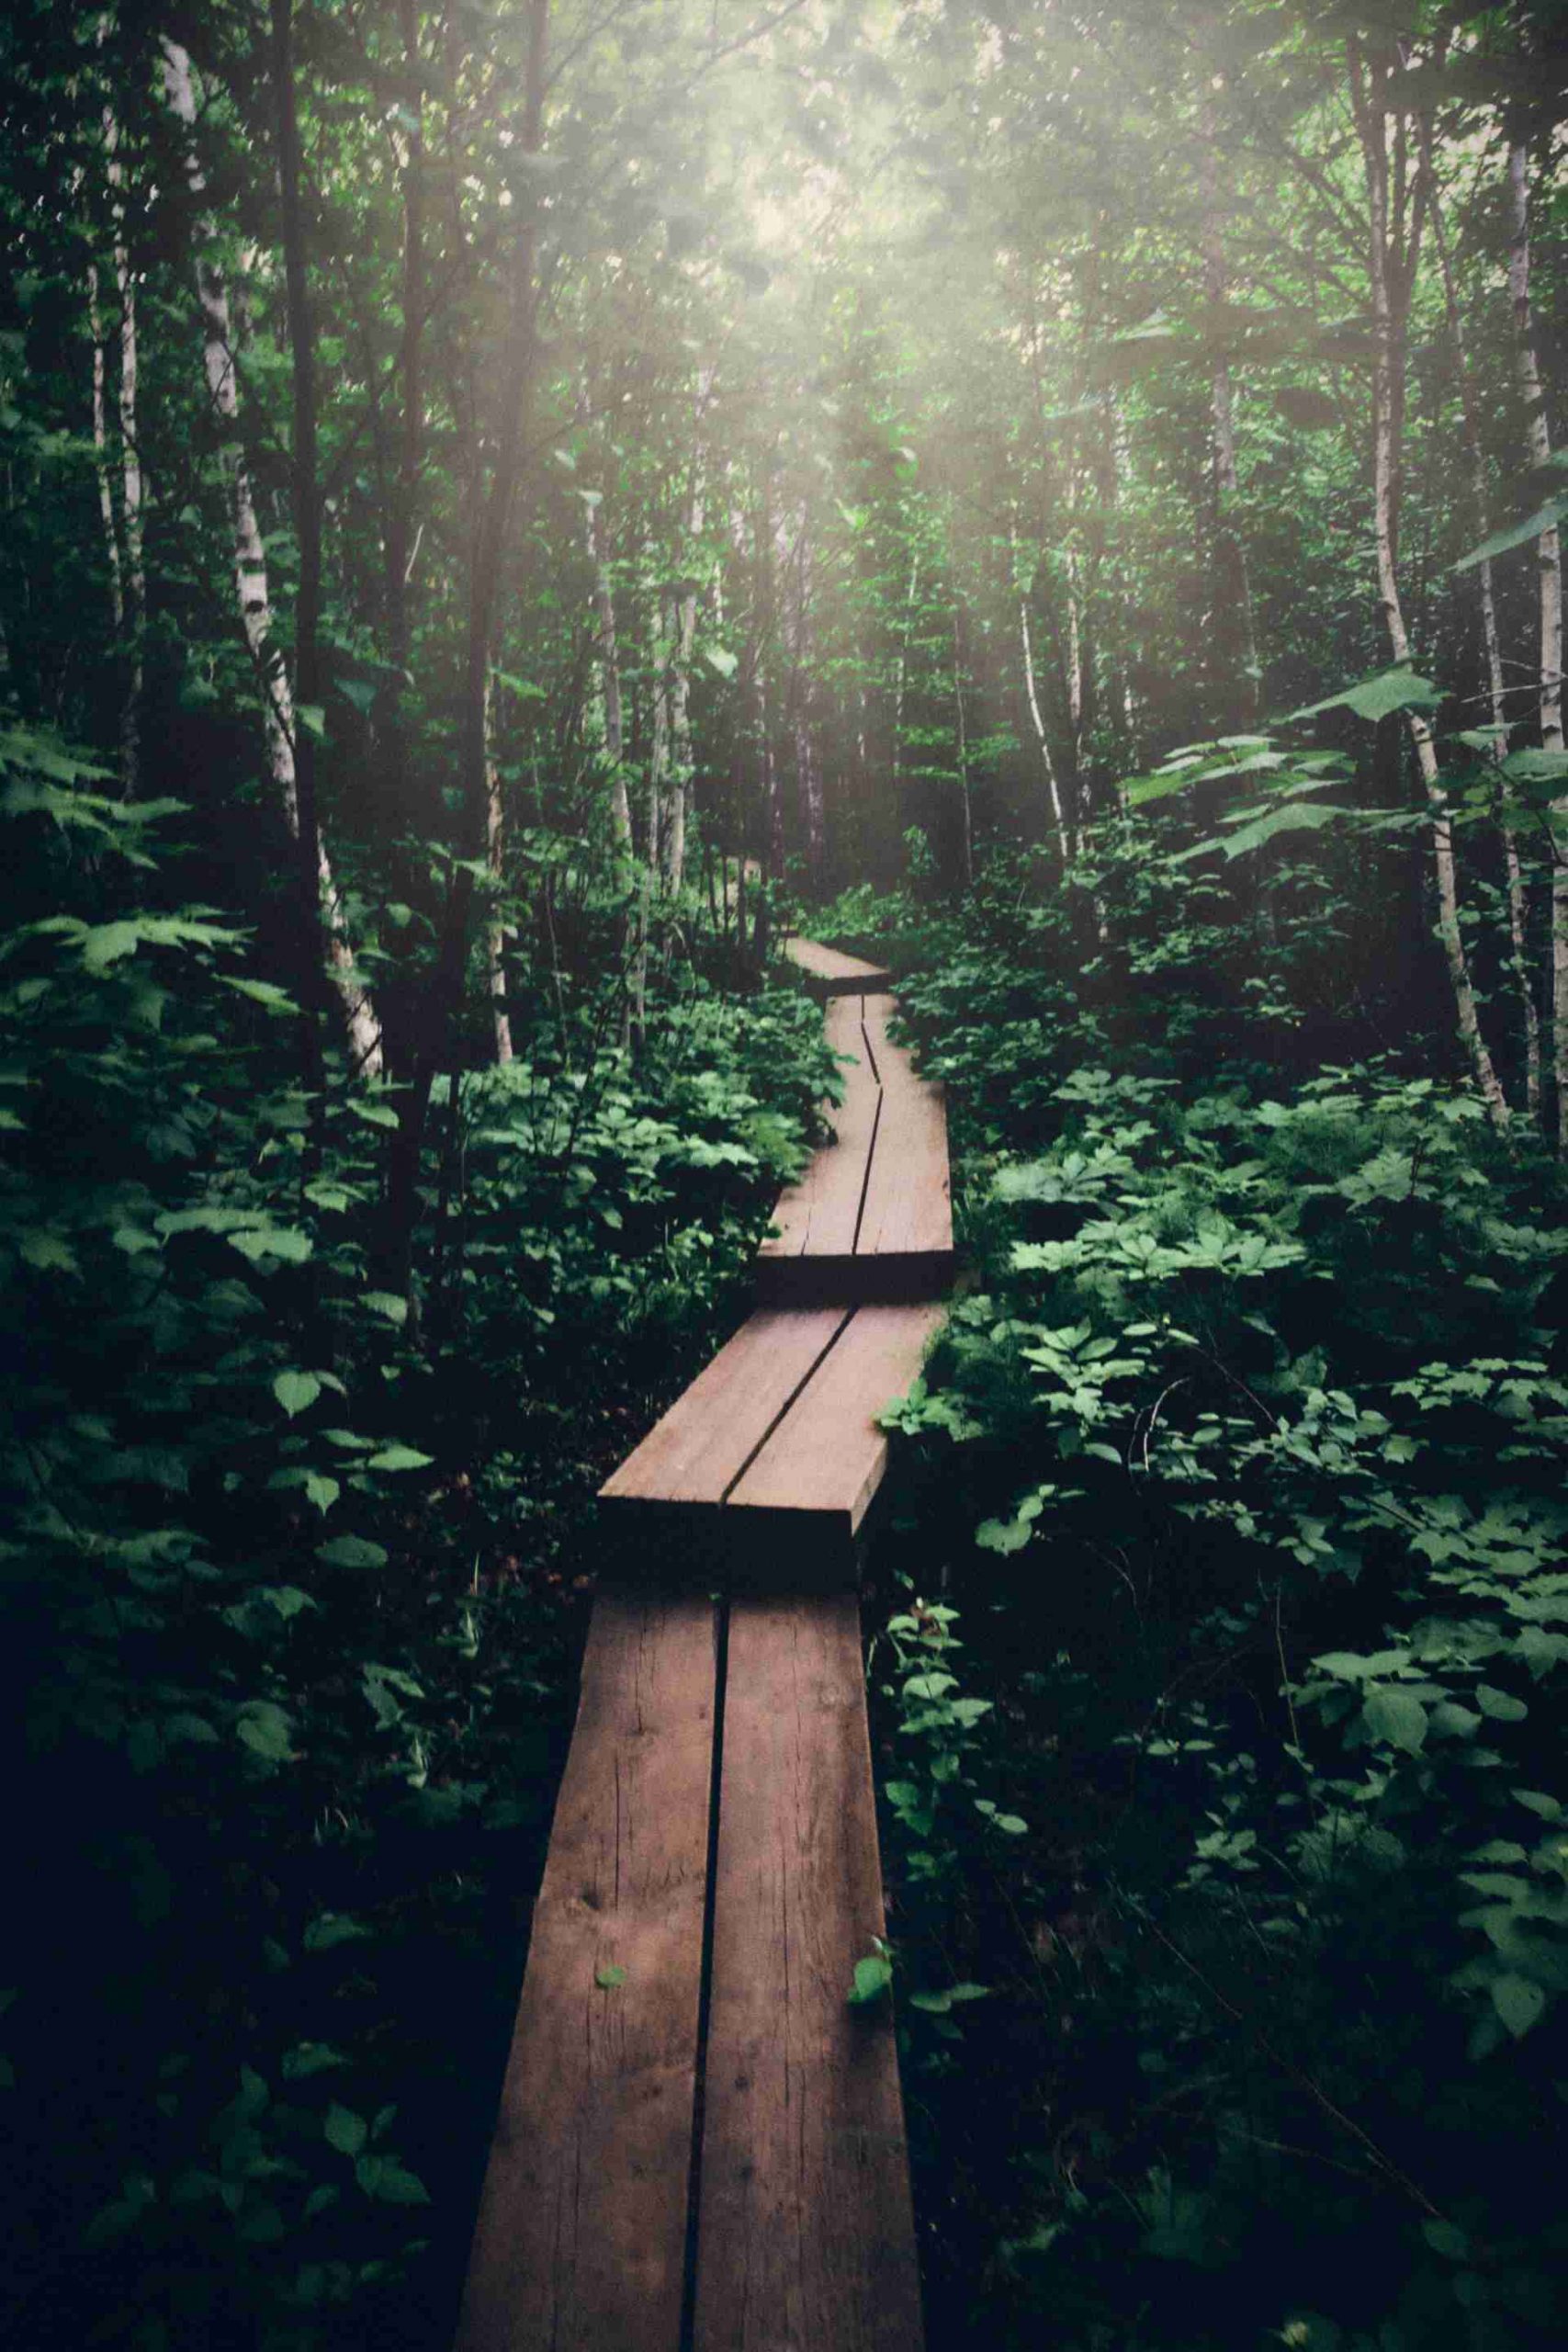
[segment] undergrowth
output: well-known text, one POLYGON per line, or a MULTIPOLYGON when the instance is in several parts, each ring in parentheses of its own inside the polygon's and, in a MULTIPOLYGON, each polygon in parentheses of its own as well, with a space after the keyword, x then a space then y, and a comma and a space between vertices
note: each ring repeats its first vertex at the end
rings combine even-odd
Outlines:
POLYGON ((1467 1089, 1380 1051, 1362 976, 1337 962, 1334 869, 1281 867, 1251 903, 1111 833, 1065 891, 1042 895, 1015 863, 998 863, 964 916, 902 899, 832 909, 822 928, 891 950, 908 1027, 949 1093, 971 1280, 923 1381, 888 1418, 913 1443, 899 1521, 878 1553, 887 1611, 873 1648, 892 1926, 933 2343, 1218 2352, 1278 2343, 1329 2352, 1522 2351, 1562 2340, 1567 2238, 1557 2197, 1568 1972, 1568 1852, 1561 1748, 1568 1630, 1561 1182, 1529 1145, 1497 1138, 1467 1089))

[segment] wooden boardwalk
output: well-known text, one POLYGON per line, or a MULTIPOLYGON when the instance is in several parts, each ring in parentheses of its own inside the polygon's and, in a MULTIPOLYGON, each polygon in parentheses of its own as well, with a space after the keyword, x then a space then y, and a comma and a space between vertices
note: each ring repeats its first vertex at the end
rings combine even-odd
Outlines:
POLYGON ((849 1080, 834 1140, 782 1199, 758 1267, 759 1308, 601 1491, 621 1570, 597 1601, 479 2216, 458 2334, 459 2352, 920 2352, 919 2276, 890 2002, 851 2007, 850 1980, 885 1926, 854 1575, 859 1541, 888 1459, 876 1415, 912 1381, 941 1318, 953 1261, 944 1109, 887 1035, 887 974, 807 942, 790 950, 827 1012, 849 1080))

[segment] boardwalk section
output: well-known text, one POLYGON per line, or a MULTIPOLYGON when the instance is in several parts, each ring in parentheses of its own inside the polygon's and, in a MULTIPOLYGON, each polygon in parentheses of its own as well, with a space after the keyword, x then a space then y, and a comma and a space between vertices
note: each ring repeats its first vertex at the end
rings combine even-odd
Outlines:
POLYGON ((460 2321, 458 2352, 921 2352, 919 2279, 891 2003, 851 2007, 852 1971, 885 1928, 855 1578, 859 1544, 888 1462, 878 1414, 911 1384, 942 1318, 953 1250, 943 1102, 889 1035, 886 971, 797 941, 791 955, 827 1006, 828 1033, 849 1074, 836 1136, 783 1198, 758 1267, 759 1308, 605 1485, 600 1498, 623 1567, 595 1605, 579 1713, 538 1903, 460 2321))
POLYGON ((582 1673, 579 1713, 534 1917, 525 1981, 479 2210, 457 2340, 463 2352, 678 2352, 682 2305, 708 1875, 716 1679, 716 1616, 712 1602, 609 1593, 596 1602, 582 1673))
POLYGON ((802 977, 808 991, 823 1001, 834 996, 887 992, 892 983, 887 969, 849 956, 819 943, 796 937, 787 941, 784 953, 802 977))
POLYGON ((763 1245, 758 1259, 758 1295, 769 1304, 827 1301, 919 1301, 943 1297, 951 1286, 954 1265, 945 1107, 942 1087, 917 1075, 908 1051, 889 1033, 894 1000, 883 991, 835 997, 828 1006, 827 1033, 843 1072, 844 1100, 834 1113, 835 1144, 816 1155, 801 1178, 783 1193, 773 1212, 774 1232, 763 1245))

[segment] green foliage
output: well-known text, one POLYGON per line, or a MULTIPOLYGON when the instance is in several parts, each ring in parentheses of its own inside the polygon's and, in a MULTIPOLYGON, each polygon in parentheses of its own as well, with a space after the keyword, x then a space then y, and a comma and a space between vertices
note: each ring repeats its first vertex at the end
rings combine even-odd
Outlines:
POLYGON ((126 2336, 206 2346, 216 2326, 282 2348, 355 2339, 394 2306, 443 2298, 423 2208, 457 2236, 450 2144, 482 2145, 520 1948, 517 1907, 533 1879, 570 1707, 593 1487, 712 1342, 784 1177, 796 1167, 830 1066, 816 1009, 795 992, 736 1002, 691 972, 653 1001, 640 1063, 602 1043, 614 973, 589 972, 566 1038, 550 998, 516 1005, 517 1058, 442 1088, 408 1292, 378 1284, 378 1164, 395 1131, 356 1114, 382 1104, 331 1069, 312 1097, 239 924, 180 904, 170 815, 133 821, 95 801, 68 754, 39 738, 47 799, 22 789, 5 825, 13 922, 0 955, 8 1114, 0 1142, 0 1259, 6 1268, 1 1456, 10 1709, 50 1802, 28 1815, 14 1867, 50 1889, 13 1940, 10 2126, 19 2160, 55 2183, 29 2269, 59 2341, 108 2313, 126 2336), (48 2154, 82 2102, 93 2117, 75 2177, 61 2184, 48 2154))
MULTIPOLYGON (((966 2183, 953 2261, 937 2264, 936 2311, 973 2310, 964 2267, 998 2265, 984 2306, 989 2341, 1032 2343, 1047 2312, 1065 2343, 1209 2346, 1260 2341, 1540 2346, 1563 2289, 1562 2232, 1524 2154, 1549 2124, 1568 1974, 1560 1750, 1568 1658, 1568 1395, 1552 1324, 1562 1258, 1560 1182, 1535 1155, 1499 1144, 1470 1092, 1374 1060, 1305 1067, 1292 1084, 1256 1048, 1316 979, 1313 957, 1280 966, 1260 1003, 1247 965, 1269 934, 1233 930, 1203 976, 1124 1007, 1077 968, 1073 899, 1032 908, 1000 873, 961 921, 927 921, 904 1001, 965 1142, 959 1206, 981 1270, 919 1385, 887 1418, 916 1447, 903 1533, 888 1538, 885 1566, 918 1593, 885 1623, 895 1675, 874 1673, 897 1756, 884 1782, 902 1970, 933 1993, 901 2004, 928 2162, 966 2183), (943 1987, 970 1973, 993 1989, 960 2023, 943 1987)), ((1122 968, 1176 937, 1200 888, 1181 864, 1128 874, 1099 850, 1092 867, 1122 968)))

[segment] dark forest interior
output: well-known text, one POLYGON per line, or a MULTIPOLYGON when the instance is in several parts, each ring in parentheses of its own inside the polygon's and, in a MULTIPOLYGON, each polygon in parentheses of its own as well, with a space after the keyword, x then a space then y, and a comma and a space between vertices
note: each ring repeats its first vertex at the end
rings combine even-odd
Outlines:
POLYGON ((886 1939, 844 1955, 843 1993, 895 2017, 930 2352, 1549 2352, 1568 2332, 1567 2094, 1568 802, 1561 528, 1568 525, 1568 21, 1543 0, 10 0, 0 31, 0 1419, 11 1918, 0 1975, 0 2339, 16 2352, 441 2352, 450 2344, 607 1538, 595 1492, 743 1323, 776 1200, 833 1134, 843 1074, 788 942, 819 941, 891 975, 897 1048, 946 1093, 958 1270, 935 1350, 887 1417, 891 1466, 860 1568, 886 1939))

